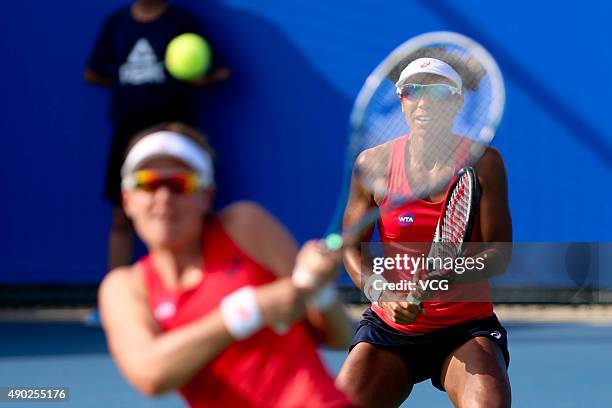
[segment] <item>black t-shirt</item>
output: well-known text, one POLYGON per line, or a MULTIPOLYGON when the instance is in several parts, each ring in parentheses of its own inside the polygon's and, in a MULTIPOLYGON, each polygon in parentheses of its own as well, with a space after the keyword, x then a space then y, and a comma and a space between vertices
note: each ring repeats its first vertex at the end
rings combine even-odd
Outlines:
MULTIPOLYGON (((197 21, 183 10, 175 6, 168 6, 166 12, 156 20, 148 23, 142 23, 134 20, 129 7, 123 8, 109 16, 103 26, 88 62, 88 67, 98 74, 113 77, 113 88, 111 106, 111 117, 116 122, 136 117, 162 113, 168 118, 174 111, 179 116, 192 114, 193 106, 192 86, 188 83, 176 80, 165 70, 164 57, 166 48, 171 39, 183 33, 191 32, 199 34, 206 38, 197 21)), ((213 55, 213 68, 218 65, 218 57, 213 55)))

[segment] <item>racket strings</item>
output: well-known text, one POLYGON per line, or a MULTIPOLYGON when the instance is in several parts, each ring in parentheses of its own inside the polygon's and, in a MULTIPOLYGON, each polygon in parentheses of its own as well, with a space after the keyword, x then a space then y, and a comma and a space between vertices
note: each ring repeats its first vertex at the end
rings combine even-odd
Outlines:
POLYGON ((449 203, 443 216, 440 235, 440 241, 452 243, 457 245, 463 242, 471 208, 471 197, 473 188, 470 177, 466 176, 462 176, 459 181, 450 198, 449 203))
POLYGON ((454 187, 443 215, 440 220, 429 255, 433 261, 430 263, 428 273, 429 278, 444 278, 449 276, 450 271, 446 270, 434 262, 437 260, 441 260, 457 257, 464 239, 470 212, 472 188, 472 180, 468 175, 462 175, 454 187))

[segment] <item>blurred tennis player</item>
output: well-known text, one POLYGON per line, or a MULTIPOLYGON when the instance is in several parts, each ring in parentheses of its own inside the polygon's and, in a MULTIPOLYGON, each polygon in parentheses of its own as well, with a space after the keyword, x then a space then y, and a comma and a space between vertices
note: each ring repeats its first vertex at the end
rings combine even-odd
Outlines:
MULTIPOLYGON (((337 379, 337 385, 358 403, 368 407, 398 406, 409 395, 415 383, 430 379, 435 387, 446 391, 454 405, 460 407, 508 407, 511 397, 507 368, 509 361, 506 332, 495 315, 489 295, 487 277, 503 272, 509 260, 509 254, 492 248, 487 254, 485 268, 481 274, 466 273, 457 277, 453 290, 455 299, 468 289, 479 294, 483 301, 434 301, 421 303, 422 311, 416 304, 405 301, 406 295, 384 291, 364 314, 353 339, 350 353, 337 379)), ((453 134, 453 123, 463 104, 465 91, 476 89, 483 74, 478 69, 440 52, 436 58, 419 58, 409 62, 401 72, 396 85, 405 119, 411 130, 409 134, 363 152, 358 159, 356 167, 368 162, 368 157, 386 157, 381 166, 386 172, 385 178, 390 195, 417 193, 418 187, 439 179, 449 180, 464 164, 470 145, 467 139, 453 134), (436 157, 423 157, 420 152, 427 143, 441 143, 440 138, 454 140, 456 155, 450 162, 439 162, 436 157)), ((431 242, 449 184, 425 196, 396 208, 389 202, 368 192, 355 172, 344 216, 345 229, 354 224, 371 208, 379 207, 381 215, 379 224, 381 242, 420 243, 431 242), (401 214, 409 214, 413 223, 401 223, 401 214)), ((475 165, 481 189, 481 198, 471 241, 484 242, 509 242, 513 238, 507 198, 507 182, 502 158, 496 149, 489 148, 475 165)), ((352 280, 362 288, 361 261, 368 255, 356 247, 345 251, 344 261, 352 280)), ((362 235, 361 242, 371 241, 373 226, 362 235)))
POLYGON ((156 395, 177 389, 191 407, 350 407, 347 396, 337 389, 317 353, 317 346, 321 341, 331 346, 344 347, 350 340, 350 325, 330 286, 339 269, 340 255, 322 249, 318 243, 308 242, 298 252, 293 239, 282 225, 256 204, 240 201, 215 214, 211 213, 214 186, 211 156, 203 137, 193 129, 176 123, 146 130, 131 145, 122 168, 122 190, 125 209, 150 253, 132 266, 116 268, 104 279, 99 292, 102 320, 112 356, 126 379, 143 394, 156 395))

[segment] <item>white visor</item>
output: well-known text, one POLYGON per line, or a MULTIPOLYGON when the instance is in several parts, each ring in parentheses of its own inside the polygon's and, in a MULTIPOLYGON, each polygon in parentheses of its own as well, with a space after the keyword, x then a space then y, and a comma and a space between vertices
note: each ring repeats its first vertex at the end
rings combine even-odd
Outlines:
POLYGON ((145 162, 154 158, 163 157, 169 157, 178 159, 194 169, 198 173, 203 187, 209 187, 214 185, 214 175, 211 157, 205 150, 196 143, 185 136, 175 132, 167 131, 160 131, 146 136, 137 142, 130 150, 121 169, 121 177, 125 180, 142 166, 145 162))
POLYGON ((448 79, 453 82, 460 91, 462 90, 462 80, 459 74, 448 64, 440 60, 432 58, 420 58, 413 61, 405 67, 401 73, 398 82, 395 84, 398 89, 406 83, 410 76, 422 73, 439 75, 448 79))

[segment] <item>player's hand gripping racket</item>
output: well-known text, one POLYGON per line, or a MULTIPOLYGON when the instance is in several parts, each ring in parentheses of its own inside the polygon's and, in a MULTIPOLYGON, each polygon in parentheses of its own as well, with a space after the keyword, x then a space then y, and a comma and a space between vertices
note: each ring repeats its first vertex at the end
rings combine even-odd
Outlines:
POLYGON ((426 281, 442 280, 453 281, 454 270, 445 269, 442 262, 436 262, 439 260, 454 259, 462 254, 464 247, 464 243, 469 241, 475 220, 480 194, 479 186, 476 174, 472 167, 465 167, 460 170, 455 181, 448 191, 436 229, 432 245, 427 258, 432 261, 428 263, 428 268, 422 273, 413 275, 417 288, 406 297, 409 302, 418 304, 434 295, 437 291, 430 288, 430 285, 424 285, 426 281))
POLYGON ((505 99, 504 83, 500 70, 492 56, 477 42, 460 34, 449 32, 433 32, 417 36, 403 43, 387 56, 367 78, 355 101, 350 118, 350 131, 346 155, 344 188, 326 239, 328 249, 335 250, 358 243, 360 235, 381 217, 377 206, 364 213, 340 234, 334 233, 340 231, 347 198, 350 204, 349 191, 366 191, 379 204, 384 201, 388 210, 420 198, 426 199, 444 192, 460 168, 474 165, 483 154, 494 136, 503 114, 505 99), (406 138, 404 160, 405 171, 410 185, 410 191, 398 191, 389 180, 389 164, 391 160, 391 145, 397 138, 406 138))

